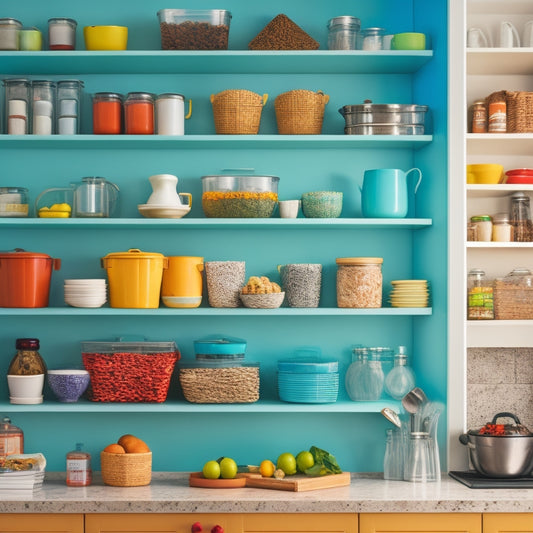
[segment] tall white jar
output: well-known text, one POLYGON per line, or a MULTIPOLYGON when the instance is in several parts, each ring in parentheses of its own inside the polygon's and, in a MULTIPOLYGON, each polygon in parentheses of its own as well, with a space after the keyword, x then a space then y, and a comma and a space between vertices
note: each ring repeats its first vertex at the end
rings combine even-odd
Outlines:
POLYGON ((156 133, 160 135, 184 135, 184 120, 190 118, 192 111, 192 103, 189 99, 189 109, 187 115, 185 115, 185 99, 183 95, 175 93, 166 93, 158 95, 155 105, 156 113, 156 133))

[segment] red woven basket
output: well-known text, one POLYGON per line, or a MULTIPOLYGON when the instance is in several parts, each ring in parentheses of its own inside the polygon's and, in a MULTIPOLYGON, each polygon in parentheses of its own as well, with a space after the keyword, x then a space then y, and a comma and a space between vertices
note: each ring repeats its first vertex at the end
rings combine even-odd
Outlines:
POLYGON ((96 402, 165 402, 171 377, 176 362, 180 357, 180 352, 172 352, 143 354, 129 353, 104 354, 94 353, 82 353, 83 364, 90 374, 89 398, 96 402))

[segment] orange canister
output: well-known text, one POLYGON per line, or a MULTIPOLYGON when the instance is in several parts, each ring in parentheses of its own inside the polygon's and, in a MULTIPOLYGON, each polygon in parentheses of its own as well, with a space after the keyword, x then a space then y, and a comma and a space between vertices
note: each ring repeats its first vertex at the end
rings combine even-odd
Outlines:
POLYGON ((175 308, 195 308, 200 306, 202 299, 202 272, 204 269, 204 257, 182 256, 172 256, 168 258, 168 269, 163 272, 161 296, 163 302, 165 306, 175 308))
POLYGON ((168 266, 168 259, 159 253, 143 252, 138 249, 130 249, 126 252, 110 253, 101 259, 102 268, 106 269, 108 279, 110 308, 158 308, 160 296, 163 272, 168 266))
POLYGON ((21 249, 17 249, 11 252, 0 253, 0 307, 19 308, 39 308, 48 306, 51 280, 52 270, 59 270, 61 263, 60 259, 54 259, 47 254, 28 252, 21 249))

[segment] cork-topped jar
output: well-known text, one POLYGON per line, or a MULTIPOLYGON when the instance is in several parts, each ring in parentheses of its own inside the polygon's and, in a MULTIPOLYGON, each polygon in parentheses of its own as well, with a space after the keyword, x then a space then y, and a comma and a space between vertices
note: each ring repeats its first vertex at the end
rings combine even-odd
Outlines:
POLYGON ((341 308, 380 308, 382 305, 382 274, 381 269, 384 258, 372 257, 355 257, 351 258, 337 258, 337 305, 341 308))

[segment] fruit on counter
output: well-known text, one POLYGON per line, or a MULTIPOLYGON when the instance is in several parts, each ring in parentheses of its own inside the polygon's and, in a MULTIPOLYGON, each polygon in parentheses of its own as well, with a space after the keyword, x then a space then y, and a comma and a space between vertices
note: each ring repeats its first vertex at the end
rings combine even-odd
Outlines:
POLYGON ((286 475, 291 475, 296 474, 297 468, 296 463, 296 459, 293 454, 289 453, 290 452, 285 452, 280 455, 277 460, 277 464, 276 465, 277 469, 281 469, 286 475))
POLYGON ((266 294, 277 293, 281 292, 281 287, 276 283, 270 281, 268 277, 264 276, 259 277, 257 276, 251 276, 248 281, 246 285, 242 288, 241 293, 246 295, 247 294, 266 294))
POLYGON ((203 530, 203 528, 200 522, 196 522, 192 524, 191 529, 191 533, 201 533, 203 530))
POLYGON ((115 443, 112 443, 105 447, 103 451, 109 453, 115 453, 122 454, 126 453, 125 449, 120 445, 115 443))
POLYGON ((204 478, 209 479, 216 479, 220 478, 220 466, 218 462, 214 460, 210 460, 205 463, 203 467, 202 471, 204 478))
POLYGON ((232 459, 228 457, 224 457, 219 460, 220 472, 220 476, 225 479, 232 479, 236 477, 237 471, 237 466, 236 462, 232 459))
POLYGON ((273 477, 276 479, 283 479, 285 476, 285 472, 281 469, 276 469, 274 472, 273 477))
POLYGON ((137 437, 130 434, 126 434, 121 436, 117 442, 117 443, 123 447, 126 453, 146 453, 150 452, 150 448, 148 446, 144 441, 137 437))
POLYGON ((308 469, 314 466, 315 462, 313 455, 310 451, 305 451, 305 450, 298 453, 296 457, 296 463, 298 472, 304 473, 308 469))
POLYGON ((273 476, 276 469, 276 467, 272 461, 268 460, 263 460, 260 465, 259 468, 259 472, 262 476, 263 477, 271 477, 273 476))

